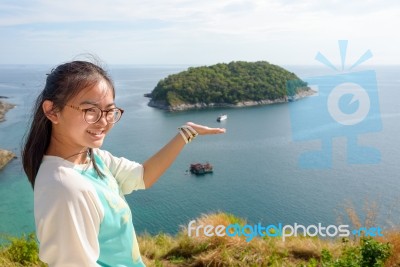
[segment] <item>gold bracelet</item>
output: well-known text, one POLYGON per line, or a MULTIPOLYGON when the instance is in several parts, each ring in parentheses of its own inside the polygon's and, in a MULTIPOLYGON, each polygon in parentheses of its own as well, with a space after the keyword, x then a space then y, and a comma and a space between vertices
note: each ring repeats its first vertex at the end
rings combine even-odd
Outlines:
POLYGON ((186 145, 188 142, 189 142, 186 136, 180 128, 178 128, 179 130, 179 132, 183 139, 186 145))
POLYGON ((179 132, 184 140, 186 144, 190 142, 197 137, 198 133, 190 126, 188 125, 184 125, 178 128, 179 132))

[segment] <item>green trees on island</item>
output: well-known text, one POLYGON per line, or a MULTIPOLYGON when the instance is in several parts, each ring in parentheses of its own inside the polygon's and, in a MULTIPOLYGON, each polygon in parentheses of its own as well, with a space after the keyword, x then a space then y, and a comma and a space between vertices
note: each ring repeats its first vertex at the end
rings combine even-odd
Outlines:
POLYGON ((159 81, 151 94, 152 101, 164 103, 165 105, 172 106, 183 104, 193 104, 200 103, 209 104, 213 103, 218 104, 230 104, 234 105, 246 101, 276 100, 293 96, 298 93, 298 90, 307 90, 307 84, 301 80, 293 73, 288 71, 281 67, 269 63, 265 61, 249 62, 238 61, 227 64, 223 63, 210 66, 192 67, 185 71, 171 75, 159 81))

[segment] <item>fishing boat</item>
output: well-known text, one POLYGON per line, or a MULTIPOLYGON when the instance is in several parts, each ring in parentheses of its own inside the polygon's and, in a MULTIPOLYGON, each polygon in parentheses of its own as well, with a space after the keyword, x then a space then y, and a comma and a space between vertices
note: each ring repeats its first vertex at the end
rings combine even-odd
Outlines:
POLYGON ((200 175, 210 173, 214 172, 213 171, 213 166, 207 162, 207 163, 204 164, 200 163, 194 163, 190 165, 190 172, 196 175, 200 175))

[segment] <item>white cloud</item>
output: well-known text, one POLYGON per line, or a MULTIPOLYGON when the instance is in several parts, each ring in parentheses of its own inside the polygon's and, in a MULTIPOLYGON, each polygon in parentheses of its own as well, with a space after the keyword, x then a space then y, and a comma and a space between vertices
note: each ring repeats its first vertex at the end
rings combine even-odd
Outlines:
POLYGON ((395 0, 377 1, 314 0, 306 1, 278 0, 220 0, 216 1, 206 0, 201 1, 183 0, 164 1, 158 0, 141 1, 105 0, 71 0, 67 2, 47 0, 36 1, 3 1, 0 5, 0 33, 6 41, 0 44, 0 57, 7 61, 13 60, 11 55, 3 51, 12 50, 26 60, 32 61, 32 48, 44 60, 55 60, 64 59, 65 54, 72 54, 78 51, 93 51, 108 58, 116 63, 128 63, 132 62, 145 63, 211 63, 223 60, 256 60, 263 59, 285 64, 309 63, 317 51, 323 48, 337 52, 336 39, 349 39, 355 50, 363 51, 371 47, 380 63, 396 62, 400 61, 400 56, 396 48, 400 43, 400 37, 394 34, 399 21, 400 6, 395 0), (49 57, 50 51, 59 51, 58 58, 49 57), (30 45, 15 45, 16 41, 30 45))

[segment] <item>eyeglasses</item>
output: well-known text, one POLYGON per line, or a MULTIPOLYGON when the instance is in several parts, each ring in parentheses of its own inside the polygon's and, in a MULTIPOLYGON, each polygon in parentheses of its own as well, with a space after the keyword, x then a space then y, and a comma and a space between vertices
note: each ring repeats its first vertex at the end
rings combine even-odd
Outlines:
POLYGON ((101 118, 103 114, 103 113, 107 113, 105 117, 107 122, 113 124, 119 121, 124 111, 123 109, 118 108, 114 108, 106 110, 101 110, 100 108, 96 107, 87 108, 85 109, 71 105, 65 105, 72 108, 76 110, 82 111, 84 114, 84 120, 89 124, 93 124, 98 122, 101 118))

